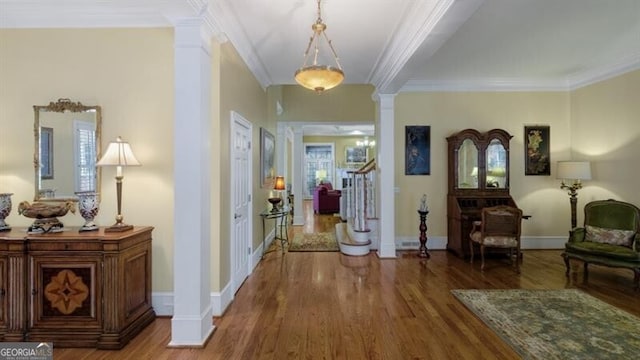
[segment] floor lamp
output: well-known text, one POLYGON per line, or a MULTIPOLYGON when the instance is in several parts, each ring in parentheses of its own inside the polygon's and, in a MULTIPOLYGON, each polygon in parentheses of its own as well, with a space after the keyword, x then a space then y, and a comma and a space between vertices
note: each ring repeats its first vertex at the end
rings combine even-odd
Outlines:
POLYGON ((571 229, 574 229, 577 225, 576 211, 577 201, 577 190, 582 188, 582 180, 591 180, 591 169, 590 162, 586 161, 561 161, 557 163, 557 178, 562 180, 561 189, 569 190, 568 195, 570 196, 571 212, 571 229), (568 186, 567 182, 571 182, 568 186))
POLYGON ((116 232, 129 230, 133 228, 133 225, 128 225, 123 222, 123 217, 121 212, 122 184, 123 174, 122 167, 127 166, 137 166, 141 165, 135 157, 128 142, 123 142, 120 136, 118 136, 115 142, 111 142, 105 152, 105 153, 96 164, 98 166, 116 166, 116 174, 117 208, 116 223, 110 227, 105 229, 106 232, 116 232))

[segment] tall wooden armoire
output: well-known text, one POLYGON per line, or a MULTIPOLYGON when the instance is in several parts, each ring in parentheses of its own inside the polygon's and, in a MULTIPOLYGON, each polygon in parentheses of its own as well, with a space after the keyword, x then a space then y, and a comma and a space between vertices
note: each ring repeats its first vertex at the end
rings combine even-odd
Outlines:
POLYGON ((469 234, 472 228, 473 221, 481 220, 481 208, 499 205, 517 206, 509 193, 509 143, 512 136, 507 132, 501 129, 495 129, 482 133, 474 129, 465 129, 448 137, 448 196, 447 207, 448 235, 447 249, 460 257, 466 257, 470 255, 469 244, 469 234))

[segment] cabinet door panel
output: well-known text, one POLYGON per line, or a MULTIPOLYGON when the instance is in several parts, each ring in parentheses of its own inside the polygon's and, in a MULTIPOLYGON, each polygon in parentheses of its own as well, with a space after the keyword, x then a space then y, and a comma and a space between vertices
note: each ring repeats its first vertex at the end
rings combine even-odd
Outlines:
POLYGON ((81 323, 83 328, 99 328, 101 323, 101 284, 98 283, 101 261, 99 256, 73 256, 68 255, 63 257, 49 256, 30 256, 31 287, 30 324, 30 329, 45 328, 56 328, 61 329, 78 327, 81 323))

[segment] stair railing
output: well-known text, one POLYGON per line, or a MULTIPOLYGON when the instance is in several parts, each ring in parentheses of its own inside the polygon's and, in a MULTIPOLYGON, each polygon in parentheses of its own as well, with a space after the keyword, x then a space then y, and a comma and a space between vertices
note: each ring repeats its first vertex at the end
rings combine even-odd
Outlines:
POLYGON ((347 218, 354 231, 361 232, 370 231, 368 224, 368 219, 376 217, 375 180, 376 163, 374 158, 355 171, 350 173, 351 179, 351 185, 347 192, 347 218))

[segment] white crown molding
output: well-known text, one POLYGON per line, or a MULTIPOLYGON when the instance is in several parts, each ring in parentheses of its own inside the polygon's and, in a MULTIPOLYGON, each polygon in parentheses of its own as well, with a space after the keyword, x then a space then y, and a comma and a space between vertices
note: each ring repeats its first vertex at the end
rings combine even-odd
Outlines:
POLYGON ((400 23, 390 38, 369 76, 369 82, 375 85, 379 89, 384 89, 387 85, 391 83, 396 76, 413 55, 453 3, 453 0, 439 0, 434 3, 425 1, 421 1, 409 2, 400 23))
POLYGON ((569 87, 565 80, 557 80, 551 79, 547 80, 531 79, 512 79, 487 78, 470 81, 464 80, 442 80, 438 81, 424 80, 409 80, 400 90, 400 92, 436 92, 440 91, 444 92, 491 91, 497 92, 504 91, 567 91, 569 87))
POLYGON ((573 74, 568 77, 570 86, 569 85, 569 90, 574 90, 623 74, 640 69, 640 51, 638 51, 625 57, 614 63, 603 66, 590 69, 579 73, 573 74))
POLYGON ((264 65, 257 56, 257 52, 254 48, 241 26, 237 15, 233 10, 229 3, 231 0, 221 0, 219 1, 209 1, 215 4, 215 9, 212 13, 209 9, 210 16, 214 19, 217 24, 221 24, 221 28, 223 28, 226 36, 233 45, 240 56, 264 90, 273 83, 264 65))
POLYGON ((640 52, 623 58, 619 62, 573 74, 565 78, 555 79, 516 79, 485 78, 471 81, 463 80, 441 80, 437 81, 413 79, 408 81, 400 90, 400 92, 463 92, 467 91, 492 92, 508 91, 512 92, 537 91, 571 91, 630 72, 640 69, 640 52))

